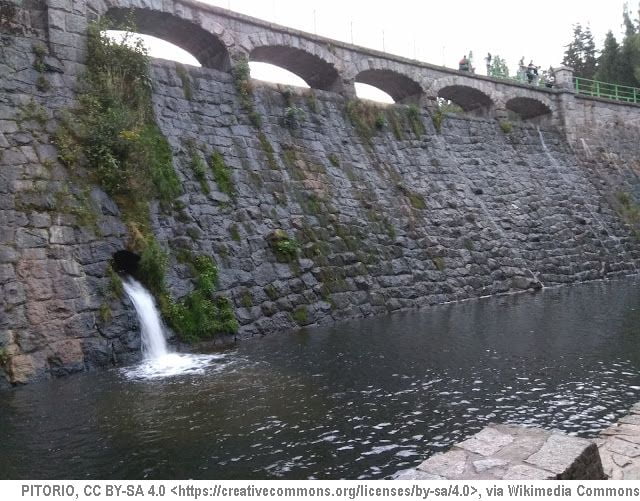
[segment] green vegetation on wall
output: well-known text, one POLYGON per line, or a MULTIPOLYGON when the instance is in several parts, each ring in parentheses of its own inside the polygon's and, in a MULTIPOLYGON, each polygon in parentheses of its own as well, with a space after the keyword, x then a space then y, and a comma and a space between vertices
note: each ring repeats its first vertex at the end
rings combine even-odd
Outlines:
POLYGON ((386 121, 383 112, 381 108, 370 103, 358 99, 348 100, 346 107, 346 113, 349 119, 354 126, 358 134, 365 142, 370 143, 376 132, 383 129, 386 125, 386 121))
POLYGON ((435 130, 439 133, 441 132, 442 126, 445 116, 444 112, 442 109, 438 109, 436 110, 435 110, 432 116, 432 120, 435 130))
POLYGON ((397 186, 399 190, 408 200, 410 204, 413 208, 422 210, 426 208, 426 204, 423 196, 411 190, 407 187, 399 183, 397 186))
POLYGON ((3 367, 7 365, 10 359, 11 358, 6 349, 6 348, 2 347, 4 348, 0 348, 0 366, 3 367))
POLYGON ((235 333, 238 329, 238 325, 231 303, 227 298, 214 295, 217 286, 218 274, 217 266, 211 257, 204 255, 194 256, 188 253, 185 258, 195 278, 194 290, 178 301, 174 302, 166 295, 161 299, 161 309, 170 326, 178 333, 183 340, 191 342, 212 338, 219 333, 235 333))
MULTIPOLYGON (((178 301, 174 301, 166 287, 165 278, 170 256, 157 241, 151 230, 150 203, 157 199, 165 210, 170 209, 183 189, 174 168, 171 148, 156 123, 152 105, 148 55, 141 41, 132 39, 132 34, 117 42, 107 37, 105 30, 112 27, 100 22, 89 25, 87 70, 81 80, 78 109, 67 114, 56 135, 61 161, 71 169, 86 173, 90 182, 97 184, 117 203, 129 231, 129 249, 141 256, 136 275, 154 295, 166 320, 182 339, 189 341, 211 337, 215 334, 236 332, 238 327, 230 303, 224 298, 214 296, 217 268, 210 257, 199 256, 189 261, 195 282, 194 291, 178 301)), ((208 189, 204 172, 204 165, 196 149, 191 147, 191 166, 203 189, 208 189)), ((126 26, 127 32, 136 32, 134 27, 126 26)), ((108 274, 114 288, 114 273, 108 274)), ((121 294, 120 286, 116 286, 117 294, 121 294)))
POLYGON ((279 262, 292 262, 297 259, 299 248, 298 242, 293 238, 288 235, 285 231, 278 229, 271 233, 267 238, 269 245, 279 262))
POLYGON ((46 92, 50 89, 51 85, 45 76, 46 68, 45 60, 44 59, 47 54, 47 48, 42 44, 35 44, 32 48, 34 55, 34 62, 33 66, 39 74, 39 75, 36 81, 36 87, 38 91, 42 92, 46 92))
POLYGON ((184 94, 184 97, 188 100, 192 100, 193 96, 193 91, 190 77, 185 67, 181 63, 176 63, 176 71, 181 81, 184 94))
POLYGON ((500 127, 502 131, 506 134, 508 134, 511 132, 512 132, 513 127, 511 122, 504 120, 500 122, 500 127))
POLYGON ((208 194, 210 193, 210 188, 206 178, 206 166, 204 161, 201 156, 201 155, 196 146, 194 141, 187 141, 187 149, 189 156, 189 166, 200 185, 203 193, 208 194))
POLYGON ((209 164, 213 174, 216 183, 221 191, 231 197, 235 196, 235 189, 231 175, 231 171, 224 161, 222 154, 216 151, 209 158, 209 164))
POLYGON ((634 201, 629 193, 625 192, 618 192, 616 195, 616 199, 619 213, 625 222, 631 226, 634 234, 637 239, 640 239, 640 206, 634 201))
POLYGON ((416 137, 423 135, 426 131, 420 115, 420 108, 416 105, 379 106, 369 102, 358 99, 347 101, 345 112, 347 116, 362 139, 370 143, 375 134, 389 128, 397 140, 405 140, 405 127, 409 127, 416 137))
POLYGON ((121 42, 115 42, 106 36, 104 23, 92 23, 88 31, 88 47, 87 70, 82 78, 79 96, 79 109, 67 114, 56 135, 61 161, 70 167, 78 167, 82 158, 91 181, 99 185, 117 202, 126 221, 133 221, 148 233, 148 204, 154 198, 168 205, 181 193, 181 186, 172 164, 172 154, 169 145, 156 124, 151 103, 151 88, 147 53, 140 40, 134 41, 128 36, 121 42))
POLYGON ((260 128, 262 124, 261 118, 255 107, 252 96, 253 90, 250 78, 250 69, 248 60, 244 57, 236 62, 232 70, 234 82, 241 104, 249 116, 251 122, 256 128, 260 128))

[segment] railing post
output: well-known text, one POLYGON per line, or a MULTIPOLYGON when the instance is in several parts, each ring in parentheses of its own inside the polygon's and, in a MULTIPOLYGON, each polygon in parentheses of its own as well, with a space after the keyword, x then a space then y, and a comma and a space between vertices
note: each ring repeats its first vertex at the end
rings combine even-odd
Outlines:
POLYGON ((600 83, 599 81, 595 81, 595 93, 596 97, 601 97, 600 94, 600 83))

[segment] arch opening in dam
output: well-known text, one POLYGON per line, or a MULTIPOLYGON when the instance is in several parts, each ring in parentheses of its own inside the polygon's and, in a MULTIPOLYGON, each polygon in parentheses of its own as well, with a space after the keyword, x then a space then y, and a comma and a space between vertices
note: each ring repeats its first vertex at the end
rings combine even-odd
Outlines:
POLYGON ((310 88, 310 86, 298 75, 282 67, 273 64, 261 62, 251 61, 249 64, 251 78, 259 81, 304 88, 310 88))
POLYGON ((146 35, 141 33, 116 30, 105 30, 103 33, 115 42, 119 43, 123 40, 128 39, 136 41, 141 40, 151 58, 177 62, 189 66, 198 67, 202 67, 198 60, 189 52, 174 44, 163 39, 150 35, 146 35))
POLYGON ((249 58, 250 63, 254 62, 267 63, 284 69, 298 76, 310 87, 314 89, 330 91, 335 91, 339 89, 339 84, 340 80, 338 72, 334 66, 320 57, 304 50, 292 47, 282 46, 261 46, 253 49, 249 58))
POLYGON ((516 97, 507 101, 506 108, 520 117, 520 118, 525 120, 540 117, 546 115, 551 115, 551 108, 541 101, 536 99, 525 97, 516 97))
POLYGON ((423 93, 421 86, 416 82, 408 77, 399 73, 389 70, 375 70, 366 70, 359 73, 356 77, 356 83, 365 84, 377 88, 391 97, 394 102, 403 103, 418 103, 423 93))
POLYGON ((494 107, 494 103, 490 96, 479 90, 469 86, 461 85, 449 85, 438 90, 438 97, 450 101, 459 106, 464 112, 487 113, 494 107))
POLYGON ((112 22, 114 28, 125 25, 129 21, 133 21, 137 32, 144 35, 148 35, 168 42, 191 54, 202 67, 228 72, 231 68, 231 62, 226 46, 218 37, 195 24, 170 14, 150 9, 122 8, 110 8, 104 16, 112 22))
POLYGON ((371 85, 359 82, 355 82, 354 86, 356 95, 359 99, 363 99, 379 103, 386 104, 395 104, 396 102, 393 97, 378 87, 371 85))

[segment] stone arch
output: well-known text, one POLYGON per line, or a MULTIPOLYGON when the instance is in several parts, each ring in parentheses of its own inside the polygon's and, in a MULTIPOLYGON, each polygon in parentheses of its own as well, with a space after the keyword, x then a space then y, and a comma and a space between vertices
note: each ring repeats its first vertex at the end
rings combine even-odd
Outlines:
POLYGON ((404 75, 391 70, 381 69, 368 69, 360 72, 354 80, 358 83, 364 83, 378 88, 390 95, 395 102, 418 102, 423 93, 421 86, 414 80, 404 75))
POLYGON ((490 96, 484 92, 474 87, 462 84, 454 84, 441 87, 437 93, 437 97, 449 100, 459 106, 465 111, 487 110, 491 108, 495 105, 495 100, 490 96))
POLYGON ((112 7, 106 11, 105 16, 116 23, 121 23, 125 21, 132 15, 136 26, 136 31, 145 35, 150 35, 167 41, 192 54, 202 67, 226 71, 231 71, 231 62, 226 45, 215 35, 195 23, 166 12, 144 8, 112 7))
POLYGON ((525 120, 537 117, 544 115, 548 115, 552 113, 551 107, 546 103, 539 99, 520 96, 509 99, 506 103, 506 109, 515 113, 525 120))
POLYGON ((305 81, 311 88, 329 91, 340 91, 340 84, 341 80, 338 72, 334 65, 319 56, 298 48, 292 46, 278 45, 262 45, 254 48, 250 53, 249 57, 250 61, 268 63, 285 69, 297 75, 305 81))

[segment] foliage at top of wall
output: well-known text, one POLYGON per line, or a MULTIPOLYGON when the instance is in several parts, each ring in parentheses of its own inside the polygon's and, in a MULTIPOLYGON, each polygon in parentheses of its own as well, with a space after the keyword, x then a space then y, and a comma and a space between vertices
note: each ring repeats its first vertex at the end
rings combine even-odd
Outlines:
POLYGON ((78 109, 67 115, 56 135, 56 142, 60 150, 60 159, 69 167, 86 167, 90 178, 116 200, 126 219, 133 220, 148 231, 148 203, 154 198, 168 205, 181 193, 181 186, 172 164, 172 153, 169 145, 156 124, 151 101, 151 84, 149 74, 149 58, 141 40, 133 40, 130 33, 120 43, 111 39, 104 32, 107 26, 102 21, 89 25, 87 69, 81 80, 78 109))
POLYGON ((181 63, 176 63, 175 68, 176 66, 176 72, 181 81, 184 95, 185 98, 190 101, 193 97, 193 91, 190 77, 184 65, 180 64, 181 63))
POLYGON ((442 98, 438 98, 437 104, 438 108, 433 112, 432 116, 432 120, 435 128, 438 133, 440 132, 446 114, 451 113, 462 113, 463 109, 456 104, 450 101, 446 100, 442 98))
POLYGON ((241 104, 248 114, 251 122, 256 128, 260 128, 262 124, 261 118, 258 112, 256 111, 252 96, 253 90, 250 78, 249 60, 243 57, 236 61, 232 71, 235 87, 239 97, 241 104))
POLYGON ((388 127, 398 140, 404 140, 406 127, 409 127, 416 137, 423 135, 426 131, 420 115, 420 108, 416 105, 406 105, 386 106, 382 107, 372 103, 358 99, 347 101, 345 110, 349 119, 362 139, 369 143, 375 134, 384 130, 388 127))
POLYGON ((383 112, 381 108, 370 103, 358 99, 348 100, 346 107, 346 113, 349 119, 362 139, 370 144, 372 138, 376 132, 383 129, 387 123, 383 112))
MULTIPOLYGON (((70 168, 87 171, 90 181, 100 185, 116 202, 129 229, 129 248, 140 255, 137 276, 157 298, 164 317, 182 339, 191 341, 223 332, 236 332, 238 327, 230 303, 224 298, 214 297, 213 293, 217 270, 211 258, 200 257, 193 260, 194 291, 178 301, 174 301, 166 287, 165 276, 170 257, 153 235, 150 220, 150 203, 157 199, 168 209, 183 190, 173 166, 173 156, 169 145, 156 123, 152 105, 149 58, 141 41, 132 39, 130 33, 121 41, 113 41, 104 32, 109 26, 102 21, 89 25, 87 71, 82 77, 78 109, 68 114, 56 135, 61 160, 70 168)), ((135 27, 129 25, 124 27, 127 32, 136 32, 135 27)))

